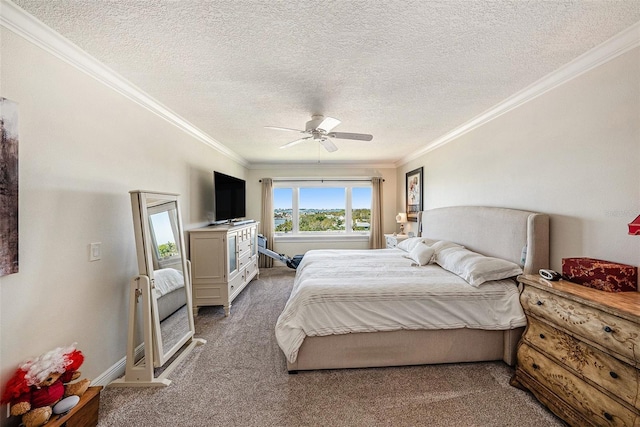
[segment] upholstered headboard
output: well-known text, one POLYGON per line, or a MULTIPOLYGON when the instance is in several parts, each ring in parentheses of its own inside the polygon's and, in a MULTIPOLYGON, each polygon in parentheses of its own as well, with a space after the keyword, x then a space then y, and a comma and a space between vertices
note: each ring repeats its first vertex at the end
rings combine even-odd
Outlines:
POLYGON ((450 241, 463 245, 471 250, 486 255, 506 259, 523 266, 524 274, 536 274, 540 268, 549 268, 549 215, 529 211, 492 207, 464 206, 458 206, 433 209, 421 212, 418 223, 421 236, 433 239, 450 241))

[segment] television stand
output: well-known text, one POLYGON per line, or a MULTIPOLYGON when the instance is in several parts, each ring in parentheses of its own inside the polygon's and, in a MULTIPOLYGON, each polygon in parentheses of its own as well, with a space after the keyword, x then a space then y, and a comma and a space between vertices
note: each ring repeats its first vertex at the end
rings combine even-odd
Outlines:
POLYGON ((224 307, 225 316, 229 316, 231 304, 238 295, 258 273, 258 253, 257 230, 260 222, 253 221, 249 224, 241 225, 233 224, 221 225, 217 227, 206 227, 195 229, 189 231, 191 269, 192 299, 194 314, 198 314, 199 307, 220 305, 224 307))
POLYGON ((248 219, 246 220, 241 220, 231 221, 231 225, 235 226, 247 224, 256 222, 254 221, 256 220, 248 219))

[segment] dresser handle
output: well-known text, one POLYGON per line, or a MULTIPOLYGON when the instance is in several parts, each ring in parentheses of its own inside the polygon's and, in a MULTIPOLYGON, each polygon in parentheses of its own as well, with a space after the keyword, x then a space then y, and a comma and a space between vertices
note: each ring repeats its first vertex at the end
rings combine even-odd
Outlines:
POLYGON ((604 329, 604 331, 608 333, 612 332, 612 328, 608 327, 610 326, 605 326, 604 329))
POLYGON ((543 302, 539 300, 535 303, 539 306, 543 305, 543 302))
POLYGON ((537 364, 533 363, 532 365, 533 369, 537 370, 539 367, 537 364))
POLYGON ((545 335, 541 333, 540 335, 539 335, 541 339, 545 339, 545 335))
POLYGON ((617 373, 612 371, 611 370, 610 375, 611 377, 615 379, 617 379, 619 377, 617 373))
POLYGON ((605 411, 604 416, 607 420, 612 421, 614 417, 610 414, 607 411, 606 413, 605 411))

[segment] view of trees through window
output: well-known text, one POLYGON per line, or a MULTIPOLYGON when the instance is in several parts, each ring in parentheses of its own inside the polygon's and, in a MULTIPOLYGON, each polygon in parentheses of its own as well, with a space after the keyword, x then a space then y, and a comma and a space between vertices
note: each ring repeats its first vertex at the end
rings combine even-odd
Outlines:
POLYGON ((294 233, 294 215, 293 206, 298 206, 297 212, 298 222, 297 232, 306 233, 331 232, 335 233, 358 232, 368 232, 370 227, 371 203, 371 187, 302 187, 274 188, 273 192, 274 200, 274 228, 277 233, 294 233))
POLYGON ((158 250, 160 259, 161 258, 165 258, 177 255, 179 254, 175 242, 166 242, 168 243, 160 244, 158 246, 158 250))
POLYGON ((171 219, 168 211, 149 215, 150 225, 153 231, 153 238, 157 245, 157 254, 160 259, 179 255, 179 253, 173 233, 171 223, 171 219))

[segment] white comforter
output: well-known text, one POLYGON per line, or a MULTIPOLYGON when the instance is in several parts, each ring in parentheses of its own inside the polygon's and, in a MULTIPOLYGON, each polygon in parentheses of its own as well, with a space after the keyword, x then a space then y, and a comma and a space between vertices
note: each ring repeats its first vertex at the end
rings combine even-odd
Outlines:
POLYGON ((291 295, 276 324, 276 337, 279 345, 290 362, 295 362, 298 350, 306 336, 320 336, 358 332, 429 329, 450 329, 465 328, 495 330, 513 329, 527 324, 519 300, 519 294, 513 280, 488 282, 476 288, 471 286, 463 279, 435 265, 412 266, 412 261, 404 257, 406 253, 399 249, 375 250, 313 250, 307 252, 298 268, 291 295))

